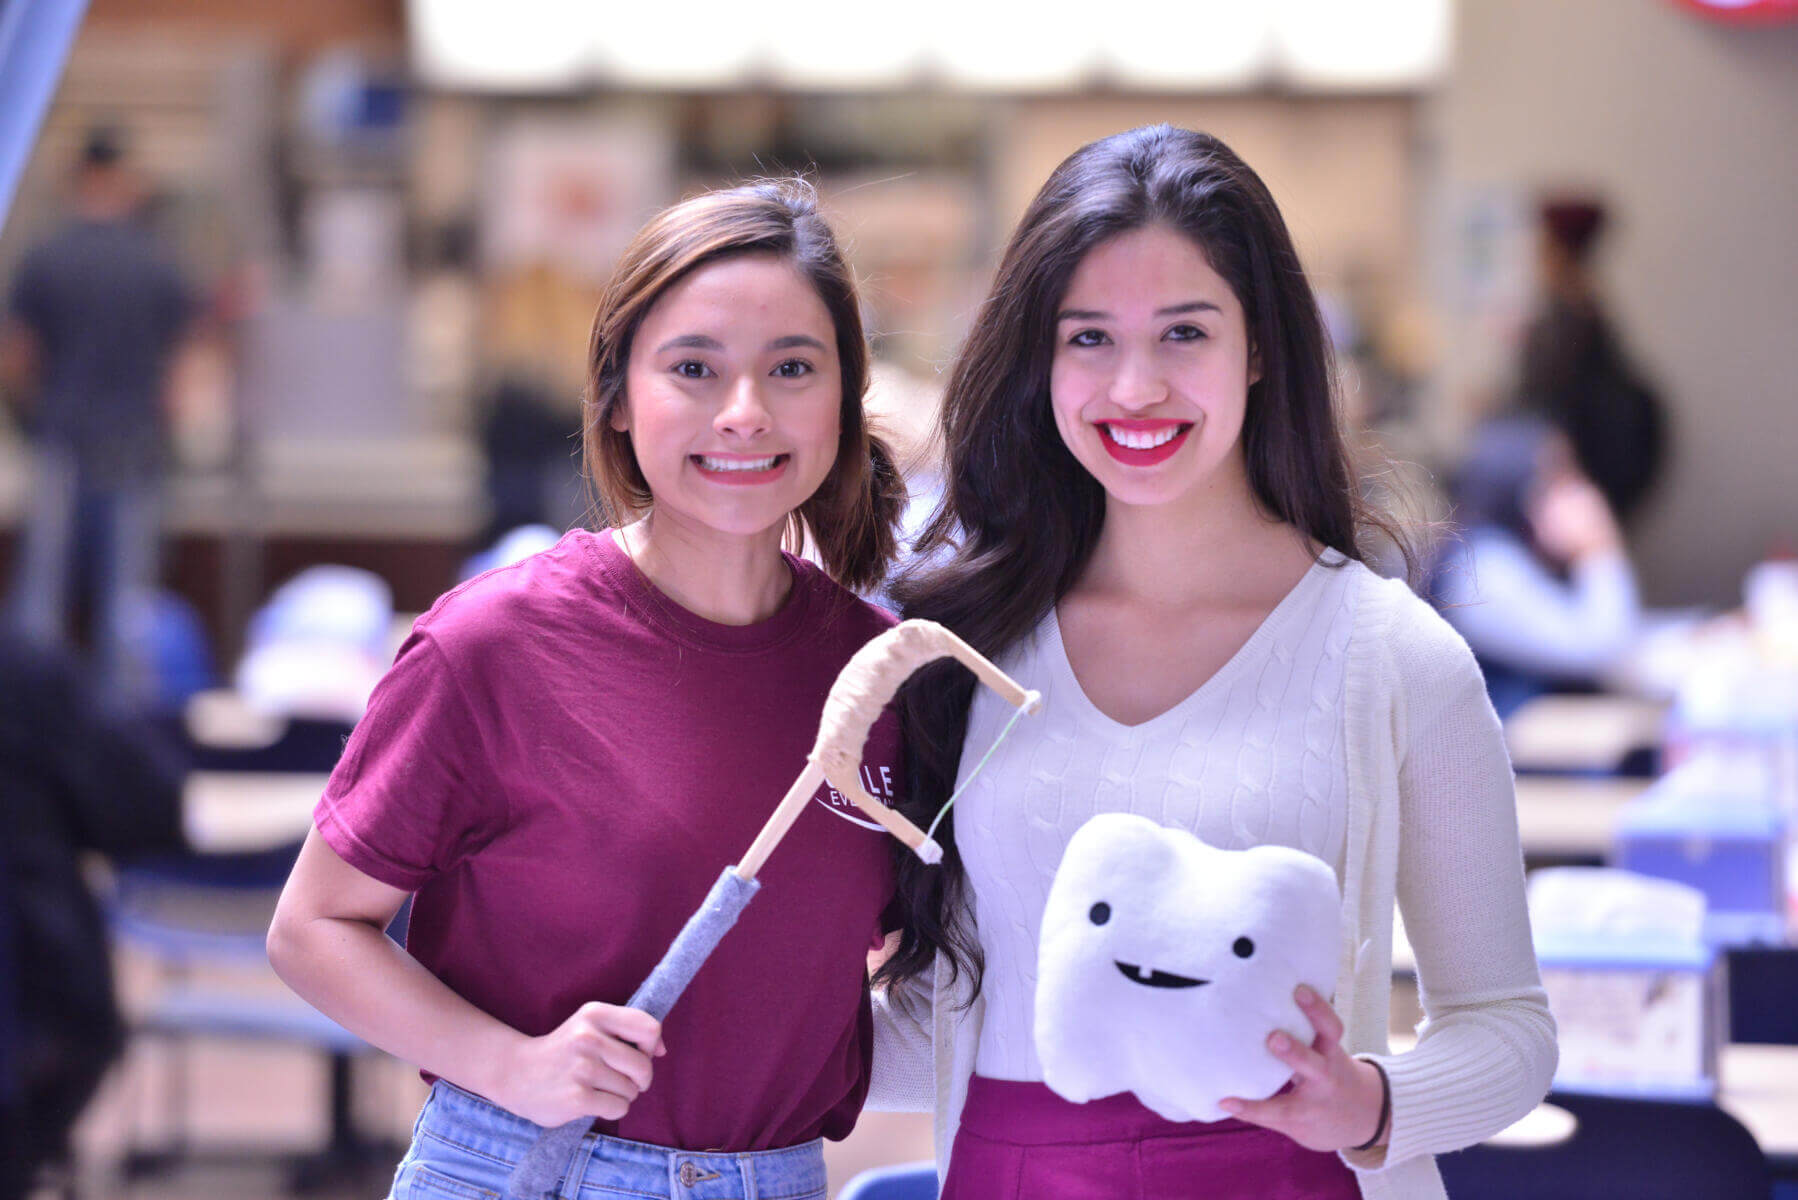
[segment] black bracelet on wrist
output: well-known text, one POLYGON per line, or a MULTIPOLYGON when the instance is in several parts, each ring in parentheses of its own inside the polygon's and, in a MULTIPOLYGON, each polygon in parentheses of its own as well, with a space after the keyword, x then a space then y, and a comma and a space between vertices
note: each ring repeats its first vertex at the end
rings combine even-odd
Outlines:
POLYGON ((1384 1069, 1378 1062, 1371 1059, 1360 1059, 1375 1068, 1380 1077, 1382 1089, 1382 1101, 1375 1132, 1371 1138, 1363 1144, 1350 1147, 1351 1152, 1364 1152, 1374 1149, 1386 1135, 1391 1113, 1391 1088, 1389 1079, 1384 1069))

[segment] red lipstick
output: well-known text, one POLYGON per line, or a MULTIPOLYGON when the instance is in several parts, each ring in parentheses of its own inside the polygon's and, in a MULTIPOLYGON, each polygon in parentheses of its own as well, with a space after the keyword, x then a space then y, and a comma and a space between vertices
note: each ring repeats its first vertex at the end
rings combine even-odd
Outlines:
POLYGON ((1103 446, 1114 459, 1129 466, 1152 466, 1170 459, 1185 442, 1193 426, 1191 421, 1163 420, 1111 420, 1097 423, 1103 446), (1169 430, 1177 431, 1163 443, 1147 446, 1128 446, 1118 439, 1118 435, 1127 435, 1131 441, 1152 441, 1159 435, 1165 435, 1169 430))

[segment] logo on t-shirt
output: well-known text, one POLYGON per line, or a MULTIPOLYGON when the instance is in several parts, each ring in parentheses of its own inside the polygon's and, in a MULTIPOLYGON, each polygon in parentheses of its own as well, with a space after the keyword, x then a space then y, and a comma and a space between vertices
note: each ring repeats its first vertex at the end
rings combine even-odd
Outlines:
MULTIPOLYGON (((827 781, 814 796, 814 800, 842 818, 870 830, 885 832, 882 826, 864 816, 856 805, 827 781)), ((868 794, 890 808, 894 803, 894 791, 891 767, 863 764, 859 769, 862 786, 868 794)))

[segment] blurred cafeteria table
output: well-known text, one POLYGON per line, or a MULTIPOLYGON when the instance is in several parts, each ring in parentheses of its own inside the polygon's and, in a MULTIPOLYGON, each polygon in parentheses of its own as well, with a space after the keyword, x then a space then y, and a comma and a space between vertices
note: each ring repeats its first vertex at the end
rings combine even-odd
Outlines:
POLYGON ((1505 732, 1514 766, 1520 772, 1610 772, 1632 751, 1659 745, 1668 705, 1664 701, 1610 694, 1604 695, 1545 695, 1524 703, 1505 723, 1505 732))
POLYGON ((1746 1126, 1767 1155, 1788 1158, 1798 1157, 1798 1046, 1729 1044, 1722 1048, 1719 1059, 1720 1082, 1718 1104, 1746 1126))
POLYGON ((1652 781, 1638 778, 1579 775, 1519 775, 1516 780, 1516 799, 1521 840, 1526 859, 1534 864, 1543 861, 1602 861, 1610 853, 1617 810, 1644 793, 1652 781))
MULTIPOLYGON (((1798 1046, 1777 1046, 1728 1044, 1720 1049, 1717 1105, 1743 1123, 1769 1159, 1789 1160, 1798 1154, 1798 1046)), ((1548 1105, 1541 1105, 1491 1140, 1514 1145, 1553 1140, 1565 1136, 1572 1128, 1564 1113, 1548 1105)), ((1401 1052, 1415 1045, 1415 1039, 1394 1035, 1391 1040, 1393 1052, 1401 1052)))
MULTIPOLYGON (((1786 1162, 1798 1155, 1798 1047, 1728 1044, 1719 1051, 1720 1080, 1716 1100, 1717 1105, 1746 1126, 1766 1157, 1786 1162)), ((1571 1132, 1571 1123, 1563 1111, 1545 1103, 1491 1140, 1501 1143, 1518 1144, 1556 1140, 1571 1132)))
POLYGON ((269 772, 196 771, 189 774, 183 792, 183 825, 192 848, 203 853, 251 852, 302 841, 311 827, 311 814, 328 781, 328 774, 269 772))
MULTIPOLYGON (((189 776, 185 797, 185 824, 193 847, 208 852, 257 850, 302 839, 310 827, 312 808, 324 790, 329 775, 306 773, 196 771, 189 776)), ((1516 783, 1519 826, 1526 857, 1537 860, 1601 860, 1609 853, 1615 814, 1624 804, 1642 794, 1649 782, 1641 779, 1582 776, 1524 775, 1516 783)))

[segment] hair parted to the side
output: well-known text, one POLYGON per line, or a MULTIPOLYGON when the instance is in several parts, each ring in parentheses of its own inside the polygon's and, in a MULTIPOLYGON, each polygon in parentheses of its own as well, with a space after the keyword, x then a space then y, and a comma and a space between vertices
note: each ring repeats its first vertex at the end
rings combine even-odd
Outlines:
POLYGON ((653 497, 636 459, 629 434, 613 429, 611 417, 625 398, 626 377, 633 340, 646 315, 671 286, 700 268, 740 254, 772 254, 792 264, 813 286, 832 318, 842 376, 841 430, 835 463, 819 489, 789 517, 787 543, 797 548, 808 535, 829 575, 848 589, 865 590, 883 581, 895 549, 894 527, 906 494, 889 448, 869 430, 863 403, 869 380, 869 356, 854 279, 831 229, 818 210, 815 189, 801 178, 756 182, 691 198, 660 213, 640 230, 623 253, 600 299, 590 339, 587 388, 583 401, 583 456, 585 469, 607 524, 624 524, 652 507, 653 497))
MULTIPOLYGON (((1060 164, 1036 196, 1015 231, 949 378, 942 412, 948 490, 917 544, 919 569, 892 590, 905 616, 939 620, 988 656, 997 659, 1030 634, 1081 575, 1097 542, 1106 509, 1105 491, 1066 448, 1054 422, 1049 391, 1057 311, 1079 262, 1097 245, 1127 231, 1160 224, 1191 238, 1242 304, 1250 344, 1263 372, 1249 390, 1241 437, 1251 490, 1262 510, 1351 559, 1362 559, 1357 534, 1368 525, 1386 530, 1411 561, 1405 540, 1363 508, 1338 422, 1331 348, 1315 299, 1278 208, 1261 179, 1221 141, 1202 133, 1157 124, 1088 143, 1060 164)), ((954 842, 952 810, 938 829, 946 853, 941 867, 925 868, 898 855, 899 890, 905 918, 900 946, 876 976, 879 982, 899 983, 924 974, 939 953, 979 989, 983 964, 967 915, 965 870, 954 842)), ((935 665, 916 674, 901 694, 908 762, 907 816, 928 823, 952 794, 975 683, 966 673, 935 665)))

